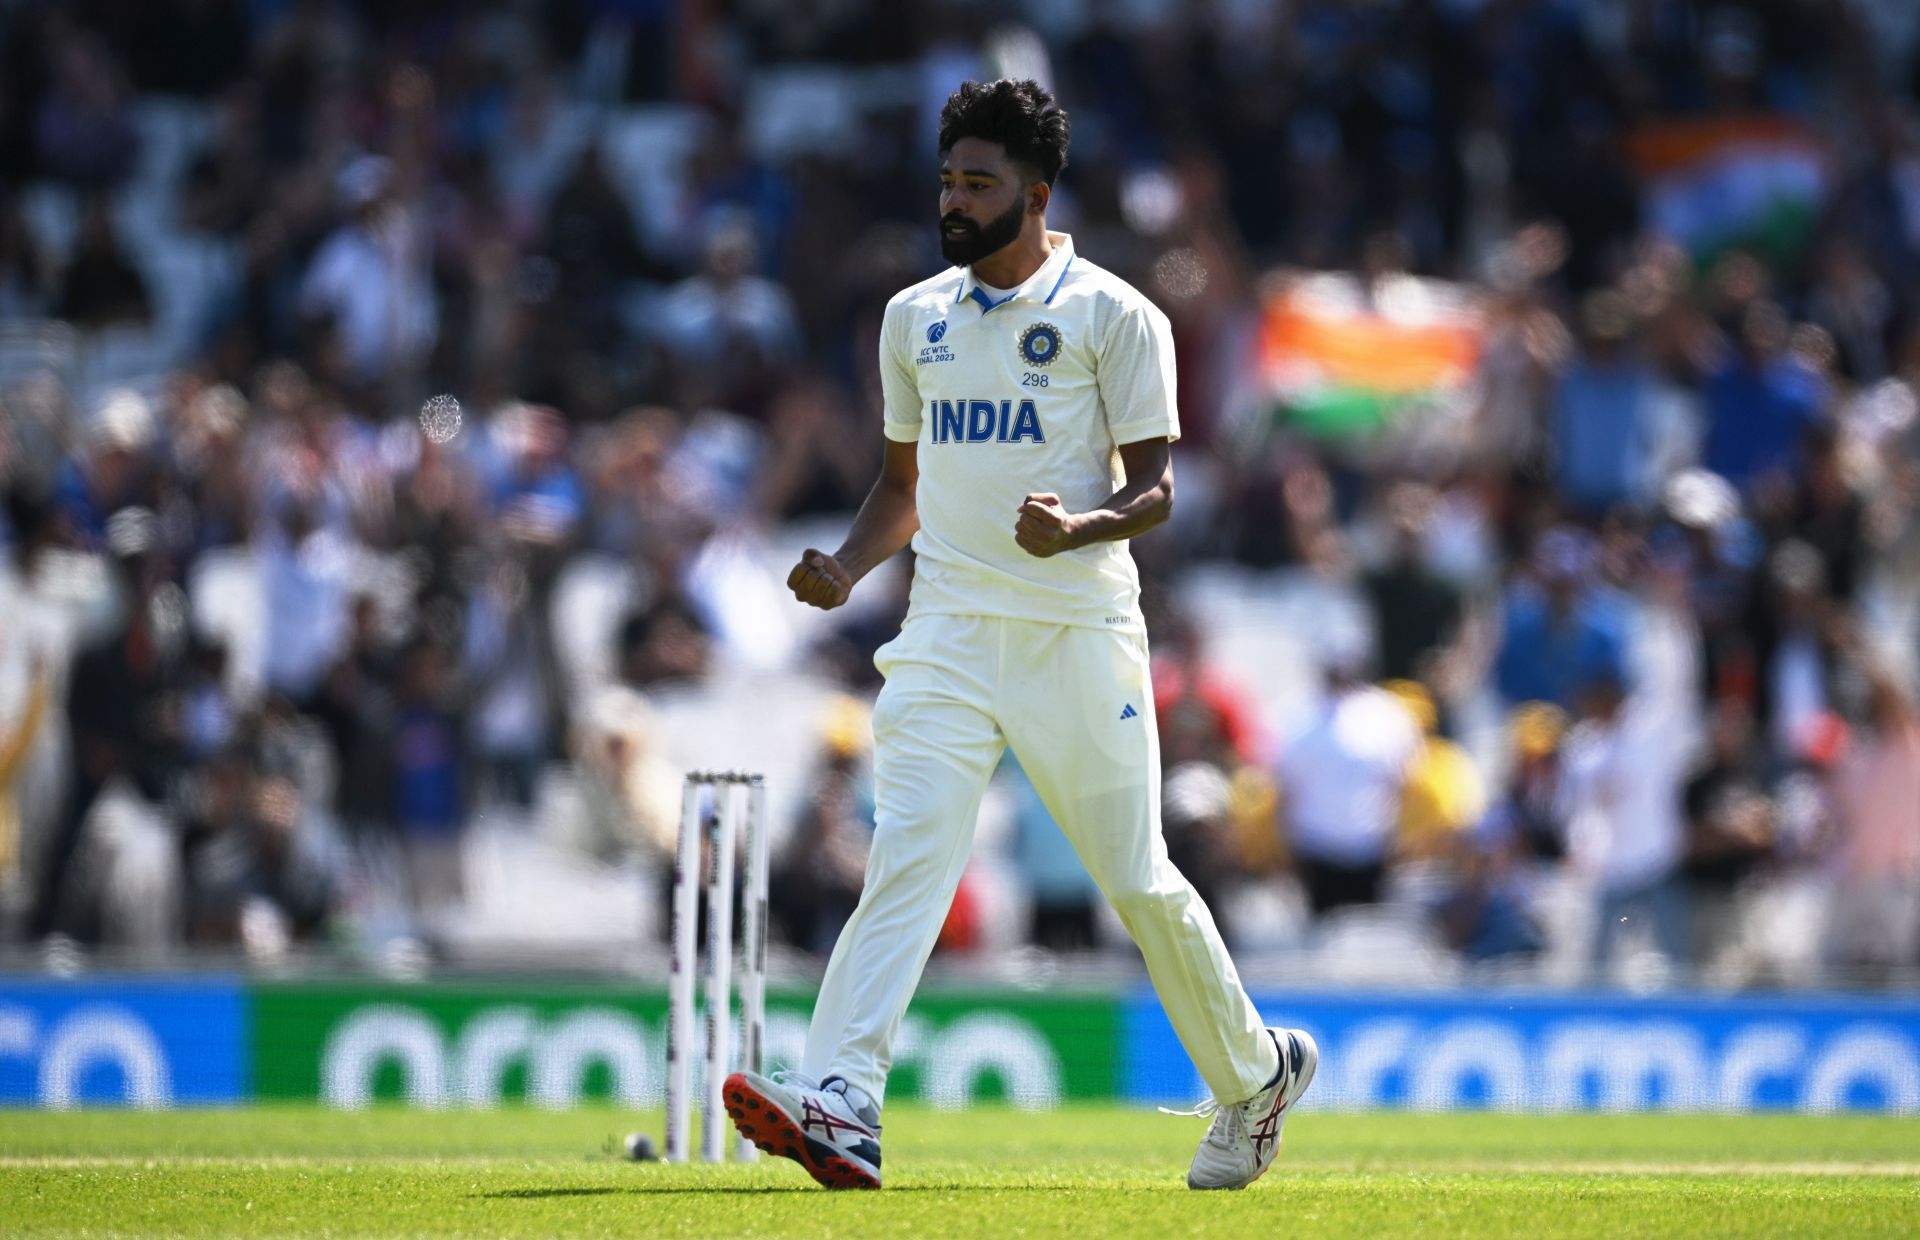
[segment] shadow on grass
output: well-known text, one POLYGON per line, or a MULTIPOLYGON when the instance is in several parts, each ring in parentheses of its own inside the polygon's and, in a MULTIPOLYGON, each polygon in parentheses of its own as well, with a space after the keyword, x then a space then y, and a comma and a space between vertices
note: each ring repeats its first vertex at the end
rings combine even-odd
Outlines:
MULTIPOLYGON (((477 1198, 497 1200, 532 1200, 619 1195, 709 1195, 819 1194, 826 1191, 813 1184, 763 1184, 759 1185, 658 1185, 600 1186, 506 1189, 473 1194, 477 1198)), ((887 1195, 927 1193, 1070 1193, 1087 1191, 1090 1186, 1082 1184, 979 1184, 941 1183, 902 1185, 881 1190, 887 1195)), ((1126 1193, 1148 1193, 1164 1191, 1156 1188, 1108 1187, 1102 1191, 1126 1193)), ((859 1190, 832 1194, 854 1197, 869 1195, 859 1190)))

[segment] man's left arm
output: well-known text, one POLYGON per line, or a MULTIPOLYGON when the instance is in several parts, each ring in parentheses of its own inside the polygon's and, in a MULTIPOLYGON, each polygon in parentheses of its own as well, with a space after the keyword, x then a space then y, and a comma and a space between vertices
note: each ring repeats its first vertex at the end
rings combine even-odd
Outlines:
POLYGON ((1126 482, 1096 508, 1082 513, 1067 513, 1054 493, 1029 494, 1017 512, 1016 542, 1029 553, 1043 558, 1096 542, 1130 539, 1168 520, 1173 500, 1172 442, 1179 437, 1174 343, 1169 319, 1143 298, 1110 317, 1096 350, 1095 374, 1107 427, 1123 460, 1126 482))
POLYGON ((1168 520, 1173 504, 1173 472, 1170 440, 1163 437, 1122 444, 1119 449, 1127 478, 1123 485, 1095 509, 1081 513, 1068 513, 1055 493, 1030 493, 1018 510, 1015 534, 1018 545, 1029 553, 1042 558, 1097 542, 1130 539, 1168 520))

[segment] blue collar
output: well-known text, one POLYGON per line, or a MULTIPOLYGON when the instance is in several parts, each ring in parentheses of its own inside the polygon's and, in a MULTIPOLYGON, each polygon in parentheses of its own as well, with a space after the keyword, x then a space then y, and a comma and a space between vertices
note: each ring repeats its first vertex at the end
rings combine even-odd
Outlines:
POLYGON ((1049 233, 1054 240, 1053 251, 1046 262, 1024 283, 997 300, 989 297, 975 280, 970 267, 956 292, 956 304, 970 300, 979 304, 983 316, 997 308, 1022 297, 1041 301, 1050 306, 1064 282, 1075 258, 1071 235, 1062 233, 1049 233), (1047 290, 1044 297, 1039 296, 1042 288, 1047 290))
POLYGON ((980 305, 984 314, 1015 299, 1020 293, 1019 289, 1014 290, 998 300, 990 300, 982 288, 976 284, 972 287, 968 297, 980 305))

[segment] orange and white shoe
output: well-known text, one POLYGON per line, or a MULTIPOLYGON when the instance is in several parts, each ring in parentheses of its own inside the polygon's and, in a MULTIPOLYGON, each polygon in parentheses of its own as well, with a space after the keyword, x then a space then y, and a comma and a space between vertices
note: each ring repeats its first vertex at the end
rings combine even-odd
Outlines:
POLYGON ((877 1108, 866 1092, 836 1076, 817 1083, 800 1073, 778 1072, 769 1077, 748 1071, 731 1074, 723 1085, 723 1102, 739 1133, 764 1152, 796 1160, 818 1182, 829 1189, 881 1187, 880 1123, 877 1108))
POLYGON ((1269 1029, 1280 1055, 1280 1066, 1273 1080, 1251 1099, 1224 1106, 1210 1099, 1188 1115, 1212 1116, 1212 1123, 1191 1164, 1187 1183, 1192 1190, 1244 1189, 1270 1168, 1280 1145, 1286 1113, 1306 1091, 1316 1072, 1319 1052, 1313 1039, 1305 1031, 1269 1029))

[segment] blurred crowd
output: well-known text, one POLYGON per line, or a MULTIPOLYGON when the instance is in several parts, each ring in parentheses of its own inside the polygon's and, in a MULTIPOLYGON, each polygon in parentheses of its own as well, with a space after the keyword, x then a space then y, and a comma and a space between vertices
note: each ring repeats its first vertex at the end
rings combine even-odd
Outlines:
MULTIPOLYGON (((1075 140, 1052 213, 1082 252, 1144 288, 1172 317, 1180 362, 1179 510, 1136 548, 1154 646, 1168 845, 1242 951, 1304 948, 1361 973, 1390 960, 1568 979, 1913 983, 1920 941, 1920 12, 1899 0, 1126 0, 756 2, 347 0, 22 1, 0 17, 0 941, 239 948, 260 956, 389 933, 433 941, 465 902, 474 823, 567 817, 554 846, 657 868, 669 849, 680 789, 662 713, 733 671, 806 677, 840 696, 794 760, 815 768, 781 827, 775 914, 798 951, 824 951, 857 897, 872 809, 861 706, 877 687, 869 659, 905 608, 899 578, 869 582, 863 606, 810 630, 777 618, 795 528, 836 528, 865 492, 880 457, 877 327, 888 296, 938 267, 932 116, 964 77, 1040 76, 1072 113, 1075 140), (1297 357, 1275 353, 1274 308, 1315 272, 1340 272, 1364 320, 1443 294, 1472 336, 1467 370, 1341 426, 1305 415, 1297 357)), ((1121 943, 1044 808, 1009 761, 941 947, 954 954, 1121 943)))

